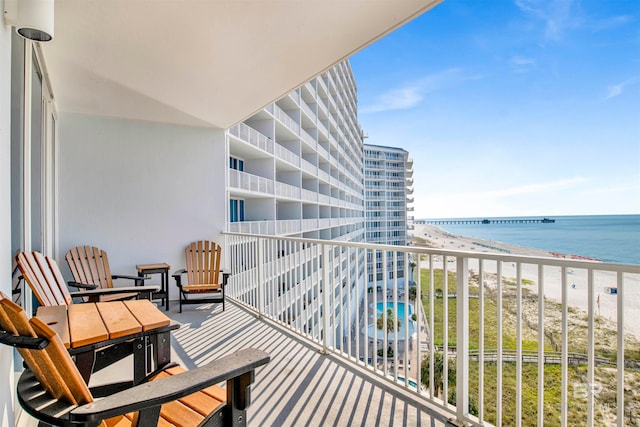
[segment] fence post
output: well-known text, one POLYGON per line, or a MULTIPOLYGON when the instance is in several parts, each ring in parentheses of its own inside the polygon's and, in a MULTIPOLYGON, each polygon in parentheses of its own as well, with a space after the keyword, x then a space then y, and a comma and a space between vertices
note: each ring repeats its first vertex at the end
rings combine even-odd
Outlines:
MULTIPOLYGON (((469 332, 469 313, 468 266, 468 258, 462 257, 457 257, 456 262, 456 345, 457 349, 456 356, 456 416, 458 421, 465 419, 468 414, 469 408, 469 384, 468 380, 469 356, 468 340, 469 332)), ((446 382, 446 373, 443 376, 446 382)))
POLYGON ((331 310, 330 300, 333 293, 329 285, 331 276, 330 261, 330 252, 331 250, 330 245, 323 244, 321 245, 322 261, 322 286, 323 292, 322 323, 323 327, 322 336, 322 354, 329 354, 329 337, 331 333, 331 327, 330 322, 331 310))
POLYGON ((257 238, 256 242, 257 248, 256 260, 257 268, 257 282, 256 286, 257 298, 257 304, 258 318, 262 318, 264 307, 264 295, 263 286, 265 286, 264 273, 264 266, 265 262, 264 255, 264 250, 263 245, 266 244, 266 239, 257 238))

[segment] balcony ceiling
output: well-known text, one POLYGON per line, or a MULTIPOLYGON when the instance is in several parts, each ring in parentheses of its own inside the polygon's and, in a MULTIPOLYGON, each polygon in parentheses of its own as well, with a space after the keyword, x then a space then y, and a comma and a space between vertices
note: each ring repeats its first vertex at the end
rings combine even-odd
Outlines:
POLYGON ((62 111, 199 126, 229 128, 392 30, 436 5, 440 0, 131 0, 55 0, 55 39, 42 46, 58 109, 62 111))

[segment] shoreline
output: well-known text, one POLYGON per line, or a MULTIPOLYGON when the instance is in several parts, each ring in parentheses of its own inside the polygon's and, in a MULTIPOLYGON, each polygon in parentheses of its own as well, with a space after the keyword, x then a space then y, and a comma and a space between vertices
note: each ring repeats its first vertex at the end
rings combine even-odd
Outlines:
MULTIPOLYGON (((448 250, 455 250, 474 251, 481 255, 485 253, 505 254, 585 260, 594 260, 589 258, 568 254, 559 254, 548 251, 470 237, 454 235, 434 225, 426 224, 415 224, 413 239, 417 246, 423 245, 420 240, 426 241, 426 246, 448 250)), ((595 314, 613 322, 617 322, 617 297, 606 292, 605 287, 610 286, 615 286, 616 278, 614 273, 604 272, 596 272, 594 276, 596 286, 594 292, 594 308, 595 314)), ((640 338, 640 278, 637 274, 626 278, 624 305, 624 314, 625 332, 629 332, 640 338)), ((587 272, 583 270, 574 271, 570 270, 567 283, 569 287, 567 294, 567 305, 587 312, 589 304, 588 297, 588 283, 587 272)), ((545 298, 558 303, 562 303, 562 281, 561 272, 557 269, 548 269, 544 275, 544 292, 545 298)), ((538 270, 536 265, 522 264, 522 278, 533 281, 534 285, 524 285, 532 292, 538 295, 538 270)), ((506 262, 503 266, 503 276, 516 278, 515 265, 506 262)), ((471 260, 469 268, 478 271, 478 263, 471 260)), ((495 273, 495 269, 487 266, 484 270, 489 273, 495 273)), ((455 271, 455 263, 447 265, 449 270, 455 271)))

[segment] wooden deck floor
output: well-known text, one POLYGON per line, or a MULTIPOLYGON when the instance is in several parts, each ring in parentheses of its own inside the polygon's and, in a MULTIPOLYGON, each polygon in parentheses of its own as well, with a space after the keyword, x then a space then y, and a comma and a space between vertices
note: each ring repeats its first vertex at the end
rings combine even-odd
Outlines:
POLYGON ((319 354, 318 349, 280 327, 259 319, 231 302, 223 313, 220 306, 190 306, 181 314, 171 312, 170 316, 182 324, 181 328, 173 333, 174 360, 180 360, 186 368, 204 364, 230 352, 248 347, 262 349, 273 357, 270 363, 257 371, 252 393, 252 400, 248 420, 251 425, 268 426, 441 426, 446 424, 446 416, 423 405, 410 395, 378 379, 365 370, 352 365, 338 356, 319 354))
MULTIPOLYGON (((447 415, 424 404, 416 397, 335 355, 322 355, 316 347, 279 326, 259 319, 239 306, 228 302, 223 313, 221 305, 185 306, 182 314, 177 313, 177 303, 167 314, 182 325, 172 336, 172 359, 187 368, 203 365, 233 351, 249 347, 261 349, 271 354, 271 362, 256 372, 256 380, 252 388, 252 401, 248 415, 248 425, 261 426, 446 426, 447 415)), ((131 375, 132 362, 128 358, 92 376, 92 385, 127 378, 131 375)), ((18 414, 18 425, 30 427, 38 424, 24 413, 18 414)))

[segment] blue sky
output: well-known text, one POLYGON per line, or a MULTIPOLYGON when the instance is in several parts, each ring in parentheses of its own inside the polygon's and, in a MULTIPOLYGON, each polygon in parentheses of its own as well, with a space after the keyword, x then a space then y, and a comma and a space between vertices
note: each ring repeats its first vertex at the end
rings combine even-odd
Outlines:
POLYGON ((640 0, 561 0, 446 0, 440 5, 353 56, 350 61, 358 84, 359 120, 368 137, 365 143, 405 148, 414 160, 415 218, 605 214, 640 213, 640 0))

